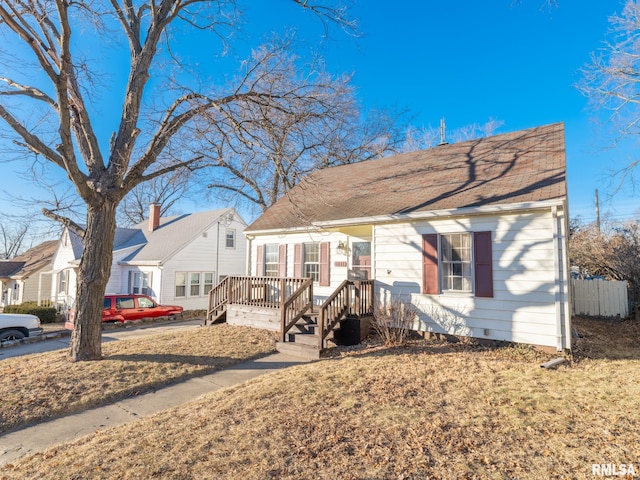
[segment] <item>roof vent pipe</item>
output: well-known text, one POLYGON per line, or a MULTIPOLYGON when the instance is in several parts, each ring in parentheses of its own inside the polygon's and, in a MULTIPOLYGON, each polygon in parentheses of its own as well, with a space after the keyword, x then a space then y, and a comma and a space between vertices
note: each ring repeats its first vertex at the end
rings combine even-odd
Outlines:
POLYGON ((446 130, 445 119, 441 117, 440 122, 440 142, 438 146, 448 145, 448 142, 446 142, 446 130))

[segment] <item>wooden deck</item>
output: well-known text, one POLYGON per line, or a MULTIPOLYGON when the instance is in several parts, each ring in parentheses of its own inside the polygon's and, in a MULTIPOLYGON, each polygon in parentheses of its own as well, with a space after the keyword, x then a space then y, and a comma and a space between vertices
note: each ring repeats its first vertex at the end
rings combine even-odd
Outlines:
POLYGON ((339 329, 343 322, 372 316, 374 303, 373 280, 359 281, 346 280, 320 305, 314 305, 313 283, 311 278, 251 277, 229 276, 210 291, 206 323, 210 325, 225 320, 230 309, 234 314, 234 322, 240 315, 239 323, 260 327, 260 322, 248 317, 264 315, 267 319, 262 326, 279 332, 278 350, 289 350, 295 346, 293 354, 300 355, 303 351, 313 358, 318 358, 320 353, 334 337, 334 332, 339 329), (279 325, 275 322, 279 316, 279 325))

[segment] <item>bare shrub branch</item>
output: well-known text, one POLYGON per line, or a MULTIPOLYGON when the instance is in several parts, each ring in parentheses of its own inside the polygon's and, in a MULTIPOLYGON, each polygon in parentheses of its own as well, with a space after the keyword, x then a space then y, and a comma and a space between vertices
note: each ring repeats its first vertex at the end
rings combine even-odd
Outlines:
POLYGON ((401 297, 395 296, 384 302, 379 301, 374 308, 374 320, 372 323, 372 327, 382 340, 386 346, 399 346, 404 345, 411 330, 417 315, 417 307, 410 302, 405 300, 401 297))

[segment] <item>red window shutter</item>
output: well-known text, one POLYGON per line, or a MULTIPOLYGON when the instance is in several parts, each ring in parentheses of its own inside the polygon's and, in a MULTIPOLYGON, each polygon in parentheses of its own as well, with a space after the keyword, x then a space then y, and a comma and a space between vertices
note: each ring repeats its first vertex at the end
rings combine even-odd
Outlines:
POLYGON ((278 277, 286 277, 287 275, 286 267, 287 255, 287 246, 288 245, 284 244, 279 245, 278 268, 278 277))
POLYGON ((422 234, 423 244, 423 293, 428 294, 439 294, 438 269, 438 257, 437 234, 422 234))
POLYGON ((319 286, 329 286, 330 284, 329 266, 330 246, 330 242, 324 242, 320 244, 319 267, 319 286))
POLYGON ((478 297, 493 297, 492 253, 492 232, 488 231, 484 232, 474 232, 474 260, 475 282, 475 295, 478 297))
POLYGON ((303 276, 302 269, 302 244, 294 244, 294 278, 300 278, 303 276))
POLYGON ((256 276, 264 276, 264 246, 259 244, 256 248, 256 276))

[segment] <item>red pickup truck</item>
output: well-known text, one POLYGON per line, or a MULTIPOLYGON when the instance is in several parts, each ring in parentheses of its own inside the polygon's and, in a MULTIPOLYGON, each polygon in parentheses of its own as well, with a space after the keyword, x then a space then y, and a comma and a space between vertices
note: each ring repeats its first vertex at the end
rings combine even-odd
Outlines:
MULTIPOLYGON (((145 318, 151 318, 163 316, 181 316, 184 308, 180 306, 174 306, 160 305, 148 296, 139 294, 107 294, 104 298, 104 308, 102 312, 102 322, 123 322, 127 320, 139 320, 145 318)), ((69 312, 69 317, 64 326, 68 329, 73 329, 75 313, 73 309, 69 312)))

